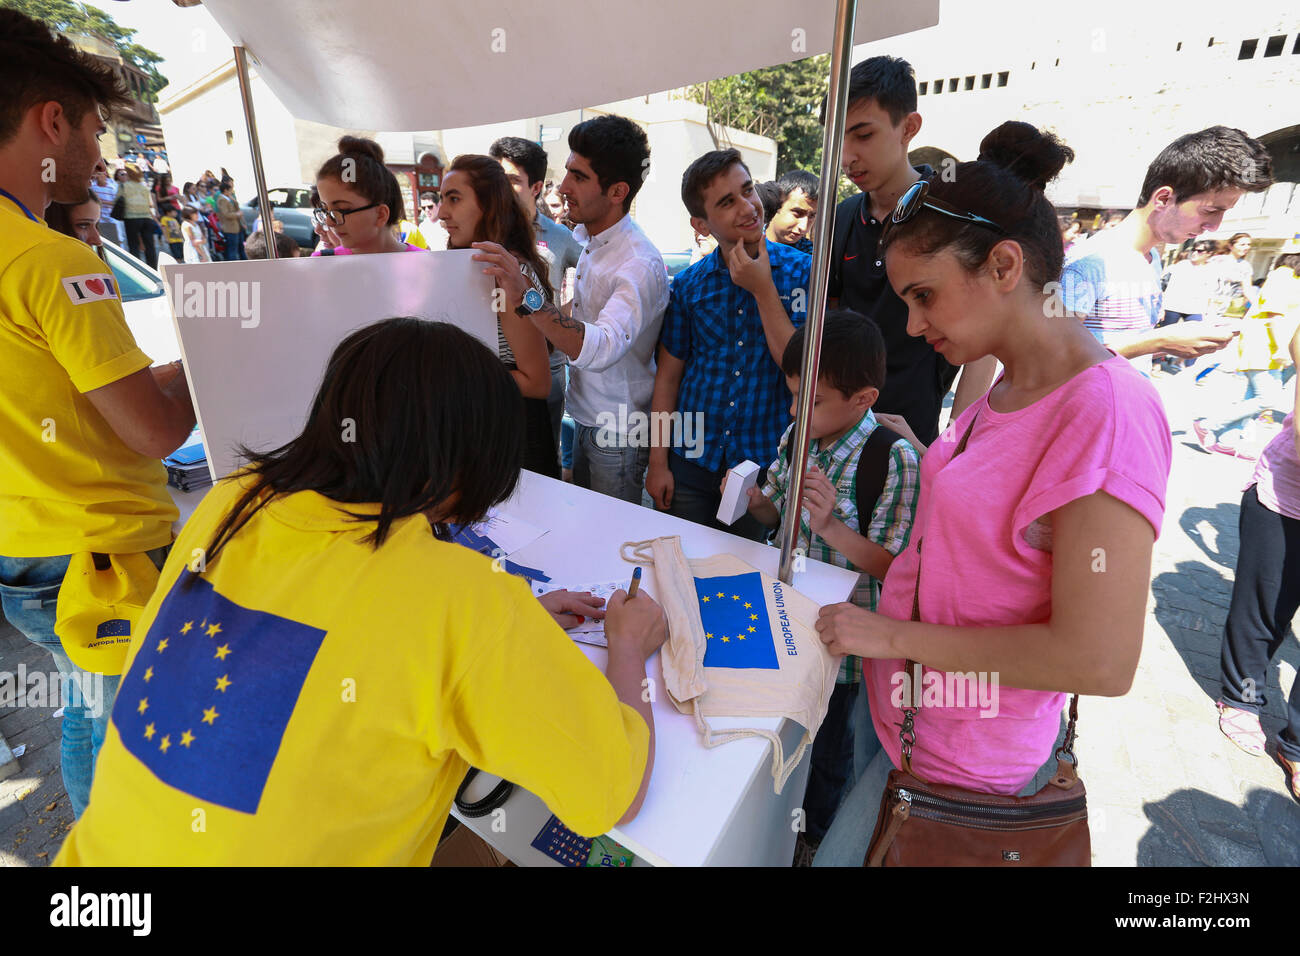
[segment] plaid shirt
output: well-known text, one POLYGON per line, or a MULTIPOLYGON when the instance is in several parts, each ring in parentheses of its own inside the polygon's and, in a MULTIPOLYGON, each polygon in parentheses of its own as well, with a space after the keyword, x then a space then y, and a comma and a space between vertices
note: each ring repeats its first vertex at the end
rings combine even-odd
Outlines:
MULTIPOLYGON (((678 274, 673 280, 659 344, 686 364, 676 410, 703 414, 703 456, 695 463, 716 473, 748 459, 760 464, 771 460, 783 430, 789 422, 789 392, 779 366, 770 353, 755 297, 734 284, 720 248, 678 274)), ((791 247, 765 240, 774 282, 794 326, 805 324, 811 258, 791 247)))
MULTIPOLYGON (((873 509, 864 536, 895 556, 906 547, 916 510, 920 487, 919 459, 913 445, 901 438, 891 448, 885 486, 873 509)), ((827 449, 820 449, 817 439, 811 443, 809 461, 817 464, 836 488, 837 502, 833 515, 856 533, 863 534, 856 500, 856 478, 860 456, 867 439, 877 426, 876 416, 869 410, 854 427, 827 449)), ((854 571, 860 570, 818 536, 811 533, 809 511, 803 508, 797 543, 808 557, 854 571)), ((770 467, 763 493, 783 512, 789 482, 790 466, 787 447, 793 430, 792 423, 781 439, 777 461, 770 467)), ((860 576, 851 597, 855 605, 875 611, 882 583, 864 572, 860 576)), ((862 678, 861 658, 850 655, 842 659, 837 683, 858 683, 862 678)))

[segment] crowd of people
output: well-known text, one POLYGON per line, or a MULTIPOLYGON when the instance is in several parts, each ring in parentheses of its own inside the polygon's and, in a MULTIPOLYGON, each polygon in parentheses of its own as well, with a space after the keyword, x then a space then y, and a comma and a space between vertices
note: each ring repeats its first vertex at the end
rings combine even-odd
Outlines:
MULTIPOLYGON (((154 368, 134 344, 112 293, 77 300, 70 284, 104 270, 42 218, 51 202, 84 206, 104 110, 121 102, 113 77, 20 15, 0 10, 0 77, 13 92, 0 116, 0 354, 19 374, 0 383, 0 439, 10 462, 0 480, 0 596, 11 623, 48 650, 69 681, 86 679, 56 635, 56 606, 80 584, 65 573, 79 554, 143 555, 144 606, 112 711, 66 708, 62 773, 78 819, 59 856, 60 863, 428 862, 468 765, 506 777, 537 794, 577 833, 599 834, 636 814, 653 774, 655 723, 642 683, 667 624, 652 598, 553 592, 540 598, 477 554, 449 543, 451 524, 473 524, 514 491, 522 468, 558 475, 561 408, 573 419, 572 481, 590 490, 762 541, 790 507, 792 416, 801 378, 811 261, 807 243, 822 184, 804 172, 757 184, 738 150, 709 150, 682 174, 682 214, 713 249, 669 280, 661 254, 629 213, 652 155, 641 126, 608 114, 575 125, 554 207, 540 145, 511 137, 454 160, 414 226, 377 143, 346 136, 316 174, 317 257, 468 249, 501 291, 495 350, 447 324, 396 316, 357 330, 334 349, 301 434, 280 449, 246 451, 247 467, 213 487, 173 543, 171 503, 158 460, 187 437, 195 419, 182 367, 154 368), (234 779, 217 759, 172 769, 183 754, 222 733, 235 707, 252 708, 234 779), (762 468, 745 517, 730 527, 716 519, 727 470, 748 460, 762 468), (610 653, 602 676, 562 632, 583 617, 603 618, 610 653), (215 684, 177 669, 197 639, 216 648, 215 684), (37 157, 53 152, 76 176, 45 183, 37 157), (192 840, 185 823, 196 805, 221 824, 192 840), (660 413, 650 436, 625 431, 630 412, 660 413), (50 444, 31 422, 82 422, 50 444), (669 424, 689 417, 703 425, 692 443, 669 424), (191 681, 192 697, 162 694, 171 679, 191 681), (367 690, 339 705, 339 680, 367 690), (235 697, 256 680, 268 699, 235 697), (383 787, 362 770, 381 760, 383 787)), ((1163 326, 1160 249, 1213 231, 1241 197, 1271 183, 1268 151, 1240 130, 1219 126, 1178 137, 1151 162, 1132 212, 1066 251, 1057 214, 1043 191, 1075 154, 1054 135, 1013 120, 996 127, 951 178, 907 160, 920 123, 913 70, 904 60, 878 55, 851 72, 841 161, 858 193, 836 206, 829 291, 798 540, 806 554, 859 573, 850 601, 821 608, 816 630, 840 664, 827 715, 815 737, 798 863, 861 865, 886 771, 906 758, 923 779, 989 794, 1027 793, 1056 750, 1066 694, 1124 695, 1134 679, 1172 455, 1170 425, 1149 373, 1153 354, 1193 358, 1225 349, 1237 331, 1187 318, 1163 326), (905 715, 892 685, 906 660, 936 671, 998 674, 999 713, 952 700, 905 715)), ((1243 501, 1242 557, 1225 641, 1220 726, 1238 746, 1261 755, 1264 671, 1300 601, 1293 544, 1300 508, 1295 416, 1289 413, 1243 501)), ((1300 682, 1276 751, 1300 800, 1300 682)), ((1284 257, 1270 300, 1294 309, 1294 262, 1284 257)))

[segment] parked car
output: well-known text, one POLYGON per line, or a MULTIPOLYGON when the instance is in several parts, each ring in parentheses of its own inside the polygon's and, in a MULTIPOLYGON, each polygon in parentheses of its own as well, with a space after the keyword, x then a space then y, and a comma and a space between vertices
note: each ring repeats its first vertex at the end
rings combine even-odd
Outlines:
MULTIPOLYGON (((272 205, 274 218, 283 223, 283 231, 297 242, 300 248, 311 251, 319 240, 314 230, 309 186, 294 187, 276 187, 268 190, 268 197, 272 205)), ((241 213, 247 232, 251 235, 260 212, 258 196, 254 195, 242 204, 241 213)))
POLYGON ((674 252, 662 253, 662 257, 670 280, 677 274, 691 264, 691 250, 680 252, 674 252))
MULTIPOLYGON (((181 354, 165 286, 161 274, 106 238, 100 248, 100 254, 117 280, 127 324, 141 349, 157 364, 164 364, 180 358, 181 354)), ((175 260, 167 253, 159 253, 159 264, 176 265, 175 260)))

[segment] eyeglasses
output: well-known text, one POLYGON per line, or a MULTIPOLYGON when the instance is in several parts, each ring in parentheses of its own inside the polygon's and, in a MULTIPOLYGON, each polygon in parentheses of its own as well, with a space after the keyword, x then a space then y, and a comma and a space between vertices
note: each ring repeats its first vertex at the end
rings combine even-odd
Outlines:
POLYGON ((929 196, 930 181, 922 178, 908 188, 900 198, 881 235, 881 243, 883 247, 885 238, 892 226, 904 223, 913 218, 923 209, 930 209, 952 218, 993 229, 1003 235, 1007 235, 1007 231, 992 220, 958 208, 942 200, 929 196))
POLYGON ((337 226, 343 224, 347 215, 375 208, 383 203, 372 203, 365 206, 344 210, 331 210, 323 208, 318 208, 314 210, 312 215, 315 222, 322 225, 328 224, 337 226))
POLYGON ((1200 253, 1208 252, 1212 251, 1212 247, 1208 246, 1195 246, 1192 250, 1193 252, 1200 253))

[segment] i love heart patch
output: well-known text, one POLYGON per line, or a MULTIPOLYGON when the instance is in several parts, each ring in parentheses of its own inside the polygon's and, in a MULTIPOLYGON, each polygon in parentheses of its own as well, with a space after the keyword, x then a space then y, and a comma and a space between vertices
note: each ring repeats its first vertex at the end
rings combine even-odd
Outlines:
POLYGON ((113 276, 108 274, 91 274, 65 278, 61 279, 63 286, 73 304, 81 304, 118 298, 116 283, 113 276))

